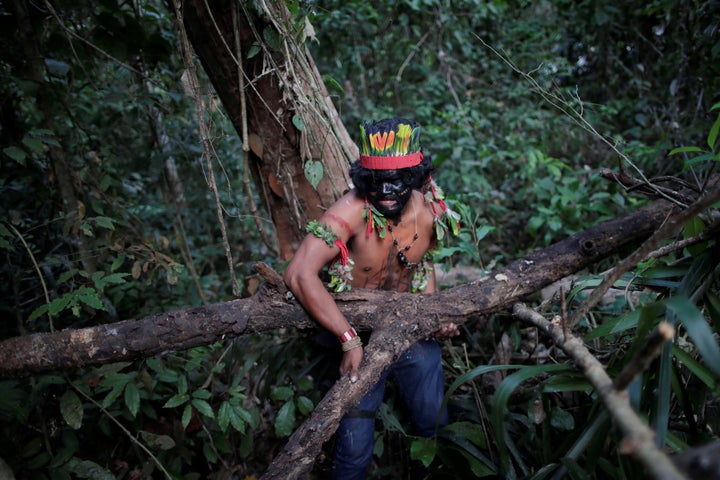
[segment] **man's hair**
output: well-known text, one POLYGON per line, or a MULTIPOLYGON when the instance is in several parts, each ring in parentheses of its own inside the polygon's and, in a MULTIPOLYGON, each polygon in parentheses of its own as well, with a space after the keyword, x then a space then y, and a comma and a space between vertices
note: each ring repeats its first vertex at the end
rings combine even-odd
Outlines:
MULTIPOLYGON (((404 183, 415 189, 419 190, 423 188, 428 181, 430 176, 434 172, 434 167, 431 160, 428 156, 424 156, 422 162, 418 165, 397 170, 404 183)), ((358 159, 350 166, 349 175, 357 192, 362 196, 366 196, 374 180, 376 174, 388 171, 386 170, 373 170, 362 167, 358 159)))

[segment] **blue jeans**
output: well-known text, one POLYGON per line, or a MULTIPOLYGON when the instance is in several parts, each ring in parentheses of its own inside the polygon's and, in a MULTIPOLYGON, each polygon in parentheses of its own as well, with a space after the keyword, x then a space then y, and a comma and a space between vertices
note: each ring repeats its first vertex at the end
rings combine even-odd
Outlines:
POLYGON ((444 387, 441 360, 441 349, 435 340, 421 340, 415 344, 383 373, 380 379, 361 400, 356 409, 350 412, 342 419, 338 429, 335 456, 335 478, 339 480, 363 479, 367 468, 372 458, 374 443, 375 417, 383 399, 386 380, 388 375, 392 375, 399 392, 410 412, 415 434, 425 437, 433 436, 437 427, 448 423, 447 410, 439 416, 444 393, 444 387))

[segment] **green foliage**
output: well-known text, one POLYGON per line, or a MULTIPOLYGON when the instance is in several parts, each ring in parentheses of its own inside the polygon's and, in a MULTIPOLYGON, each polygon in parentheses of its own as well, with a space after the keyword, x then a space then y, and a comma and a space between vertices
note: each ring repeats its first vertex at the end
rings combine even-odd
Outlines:
MULTIPOLYGON (((617 155, 558 108, 573 107, 648 177, 675 175, 700 186, 718 166, 718 12, 716 2, 630 1, 621 5, 560 0, 538 2, 410 0, 379 2, 325 0, 287 3, 294 20, 290 30, 305 39, 351 134, 361 120, 400 114, 423 124, 423 148, 438 169, 434 176, 463 220, 457 240, 442 246, 434 259, 441 266, 477 266, 484 272, 639 205, 643 200, 600 178, 601 169, 618 167, 617 155), (565 104, 549 105, 483 42, 505 55, 565 104)), ((214 207, 208 198, 192 104, 183 92, 173 20, 164 2, 87 3, 58 1, 52 13, 30 3, 27 30, 42 34, 21 39, 10 6, 0 6, 0 77, 0 195, 0 235, 1 337, 92 325, 231 298, 232 293, 214 207), (183 192, 178 197, 165 164, 172 158, 183 192), (170 141, 162 143, 161 125, 170 141)), ((309 335, 279 330, 267 335, 59 375, 38 375, 27 381, 0 381, 0 450, 18 478, 121 478, 140 477, 204 478, 240 464, 248 476, 261 473, 286 437, 310 414, 336 373, 337 361, 309 335)), ((433 439, 415 438, 408 418, 390 402, 383 406, 375 453, 379 471, 398 478, 411 460, 425 465, 440 478, 494 477, 513 478, 639 478, 639 467, 617 451, 619 437, 587 381, 531 329, 521 328, 499 313, 480 331, 468 329, 462 339, 446 345, 450 423, 433 439)), ((656 430, 658 445, 679 450, 710 441, 718 430, 720 296, 717 289, 717 242, 711 239, 642 263, 615 286, 624 293, 590 312, 579 331, 614 376, 623 369, 661 319, 671 321, 678 330, 675 343, 629 388, 633 403, 656 430)), ((261 242, 245 196, 239 140, 221 109, 208 111, 223 172, 221 195, 241 283, 250 276, 252 260, 277 261, 261 242)), ((577 279, 566 298, 572 310, 601 279, 594 270, 577 279)), ((697 216, 682 231, 687 239, 712 227, 708 217, 697 216)), ((303 174, 315 186, 325 173, 318 161, 308 160, 303 174)), ((280 38, 274 29, 262 30, 269 47, 280 48, 280 38)), ((206 105, 219 103, 203 78, 206 105)), ((307 127, 297 115, 292 124, 301 131, 307 127)))

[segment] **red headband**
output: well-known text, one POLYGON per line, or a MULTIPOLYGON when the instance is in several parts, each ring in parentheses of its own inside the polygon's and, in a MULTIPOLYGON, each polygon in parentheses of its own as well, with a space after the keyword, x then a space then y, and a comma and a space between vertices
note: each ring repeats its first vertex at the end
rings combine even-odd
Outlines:
POLYGON ((420 151, 406 155, 392 156, 380 156, 360 155, 360 165, 365 168, 373 170, 396 170, 416 166, 422 162, 423 158, 423 154, 420 151))

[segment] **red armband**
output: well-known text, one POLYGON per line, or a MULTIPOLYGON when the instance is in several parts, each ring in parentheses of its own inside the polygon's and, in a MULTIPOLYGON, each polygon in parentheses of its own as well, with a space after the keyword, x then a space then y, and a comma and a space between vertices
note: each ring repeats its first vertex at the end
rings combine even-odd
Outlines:
POLYGON ((349 341, 356 337, 357 337, 357 333, 355 329, 352 326, 351 328, 338 337, 338 339, 340 343, 344 343, 349 341))

